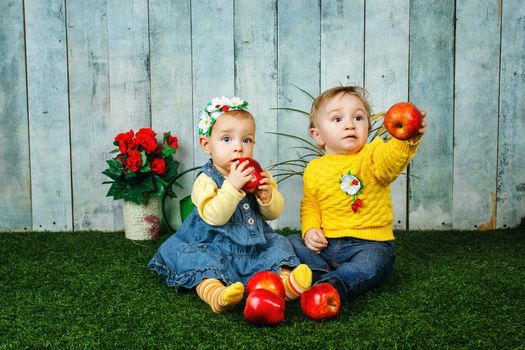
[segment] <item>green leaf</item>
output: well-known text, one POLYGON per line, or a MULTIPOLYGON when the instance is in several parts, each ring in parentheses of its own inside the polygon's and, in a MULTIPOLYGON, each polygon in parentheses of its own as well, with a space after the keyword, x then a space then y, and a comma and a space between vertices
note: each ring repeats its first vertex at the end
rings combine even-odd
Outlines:
POLYGON ((317 148, 317 146, 311 142, 303 138, 293 135, 284 133, 274 132, 265 132, 267 133, 290 138, 303 142, 309 145, 313 148, 317 148))
POLYGON ((141 163, 143 167, 147 162, 147 158, 146 154, 144 150, 143 149, 140 153, 141 157, 141 163))
POLYGON ((168 157, 172 156, 175 152, 175 151, 174 147, 170 146, 168 146, 168 147, 162 150, 162 154, 166 157, 168 157))
POLYGON ((308 118, 310 117, 309 113, 305 111, 297 109, 284 107, 274 107, 269 109, 276 110, 284 110, 288 111, 297 112, 302 114, 308 118))
POLYGON ((150 164, 146 164, 146 165, 141 167, 139 170, 141 173, 146 173, 151 171, 151 169, 150 164))
POLYGON ((312 103, 315 99, 315 97, 305 90, 299 87, 292 83, 289 84, 293 86, 302 92, 309 97, 312 101, 312 103))

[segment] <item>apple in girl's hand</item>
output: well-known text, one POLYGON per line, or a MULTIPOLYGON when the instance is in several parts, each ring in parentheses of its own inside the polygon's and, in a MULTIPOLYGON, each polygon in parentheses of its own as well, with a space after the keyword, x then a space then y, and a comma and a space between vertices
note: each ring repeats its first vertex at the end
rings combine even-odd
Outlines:
POLYGON ((252 167, 254 168, 254 170, 251 175, 252 175, 252 179, 242 188, 243 191, 247 193, 252 193, 256 191, 256 190, 259 186, 262 179, 263 178, 261 173, 263 172, 262 168, 258 162, 251 158, 238 158, 239 164, 240 164, 246 161, 250 162, 249 163, 244 169, 252 167))
POLYGON ((285 303, 283 299, 270 291, 265 289, 258 289, 251 292, 247 297, 244 312, 245 319, 249 322, 256 325, 263 325, 272 326, 277 325, 284 320, 284 315, 285 303))
POLYGON ((400 140, 407 140, 417 135, 422 125, 422 114, 415 105, 409 102, 400 102, 393 105, 387 112, 384 119, 384 125, 387 131, 394 137, 400 140))
POLYGON ((327 320, 333 318, 339 314, 341 307, 341 302, 339 294, 335 288, 331 284, 324 282, 325 283, 320 283, 303 292, 300 298, 300 302, 303 313, 308 317, 314 320, 327 320))
POLYGON ((260 271, 253 275, 249 280, 246 285, 246 291, 248 295, 252 292, 258 289, 265 289, 284 299, 285 295, 285 290, 284 285, 279 275, 271 271, 260 271))

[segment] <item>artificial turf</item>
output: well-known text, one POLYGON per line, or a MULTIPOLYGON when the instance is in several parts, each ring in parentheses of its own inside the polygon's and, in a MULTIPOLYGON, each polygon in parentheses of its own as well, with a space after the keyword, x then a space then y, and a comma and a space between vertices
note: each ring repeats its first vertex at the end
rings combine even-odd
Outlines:
POLYGON ((525 233, 523 228, 485 232, 461 231, 410 231, 396 232, 397 258, 393 277, 383 288, 371 292, 350 302, 335 320, 324 322, 313 321, 302 315, 298 301, 287 303, 284 323, 276 327, 256 327, 243 320, 243 302, 229 313, 217 315, 192 292, 178 292, 166 286, 163 280, 147 268, 146 264, 163 240, 136 242, 125 239, 124 233, 81 232, 75 233, 0 233, 0 349, 42 348, 177 349, 396 349, 525 349, 525 233))

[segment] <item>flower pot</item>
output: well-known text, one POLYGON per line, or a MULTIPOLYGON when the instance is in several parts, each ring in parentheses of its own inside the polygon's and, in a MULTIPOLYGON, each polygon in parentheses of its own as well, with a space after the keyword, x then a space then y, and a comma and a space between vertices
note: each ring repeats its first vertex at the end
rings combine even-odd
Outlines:
POLYGON ((132 240, 150 240, 155 239, 158 237, 160 229, 161 217, 160 197, 149 197, 145 203, 139 205, 133 202, 125 201, 123 203, 123 215, 125 231, 125 237, 132 240))

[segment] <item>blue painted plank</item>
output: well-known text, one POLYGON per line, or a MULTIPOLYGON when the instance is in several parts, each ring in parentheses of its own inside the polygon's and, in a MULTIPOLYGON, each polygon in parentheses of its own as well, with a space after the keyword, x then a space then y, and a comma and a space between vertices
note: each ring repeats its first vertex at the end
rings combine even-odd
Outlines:
POLYGON ((192 41, 193 63, 193 109, 195 137, 195 151, 194 160, 195 164, 202 164, 209 158, 200 148, 198 144, 198 134, 197 130, 198 116, 207 103, 214 97, 223 95, 231 97, 234 93, 234 42, 233 13, 233 2, 228 0, 211 0, 207 1, 192 1, 192 41))
POLYGON ((500 93, 500 103, 498 165, 497 227, 502 228, 518 226, 525 216, 525 93, 525 7, 520 0, 503 1, 502 14, 501 70, 500 93))
MULTIPOLYGON (((313 0, 303 1, 278 1, 278 107, 293 108, 309 111, 312 102, 307 96, 292 85, 293 84, 307 91, 316 97, 320 91, 320 2, 313 0)), ((302 179, 296 176, 282 182, 280 188, 285 200, 285 206, 283 214, 279 219, 279 227, 300 227, 299 207, 302 196, 302 179)), ((278 114, 278 131, 309 139, 308 128, 308 123, 304 116, 296 113, 280 110, 278 114)), ((297 158, 297 151, 291 148, 299 145, 295 142, 281 137, 278 141, 278 160, 282 161, 297 158)))
POLYGON ((87 2, 68 2, 67 11, 67 28, 69 64, 71 139, 71 155, 74 214, 74 230, 114 230, 122 227, 121 203, 105 197, 109 186, 101 183, 110 179, 100 173, 107 167, 105 160, 111 156, 108 152, 113 148, 112 141, 115 135, 112 126, 116 121, 110 110, 110 98, 106 0, 99 0, 87 2))
MULTIPOLYGON (((149 4, 151 73, 151 99, 152 127, 158 132, 171 131, 172 135, 177 136, 180 145, 175 157, 180 163, 180 171, 194 166, 194 147, 196 142, 195 129, 193 119, 192 89, 191 24, 191 5, 189 0, 182 1, 178 0, 152 0, 149 4)), ((174 188, 179 198, 167 201, 167 207, 171 226, 177 226, 181 224, 178 203, 180 199, 191 192, 194 176, 189 175, 181 177, 180 182, 185 189, 174 188)))
POLYGON ((334 1, 327 1, 321 2, 321 90, 323 91, 337 85, 352 85, 363 86, 364 72, 364 38, 365 0, 359 0, 349 1, 343 0, 338 0, 334 1))
POLYGON ((433 1, 420 0, 410 2, 410 100, 427 112, 428 131, 410 167, 410 188, 409 223, 410 229, 440 229, 452 227, 453 177, 453 137, 454 35, 454 1, 431 0, 433 1))
POLYGON ((498 2, 466 0, 457 3, 456 44, 456 62, 455 91, 454 148, 453 229, 494 228, 496 211, 496 185, 497 139, 498 119, 499 53, 500 19, 498 15, 498 2))
POLYGON ((65 9, 64 1, 25 1, 27 60, 28 100, 29 122, 30 127, 31 181, 33 230, 72 231, 72 207, 68 97, 68 88, 66 46, 65 9))
MULTIPOLYGON (((365 86, 369 93, 372 105, 375 112, 385 111, 394 103, 408 100, 408 75, 409 53, 409 0, 383 0, 381 1, 367 1, 366 6, 365 51, 365 86)), ((405 175, 401 175, 391 186, 392 198, 394 206, 394 229, 405 229, 407 223, 406 200, 407 179, 405 175)))
POLYGON ((0 137, 2 143, 0 150, 0 181, 2 189, 0 193, 0 231, 21 231, 31 229, 30 167, 27 108, 24 32, 23 21, 23 5, 22 0, 11 0, 3 4, 3 9, 0 13, 0 72, 1 85, 0 90, 0 137))

